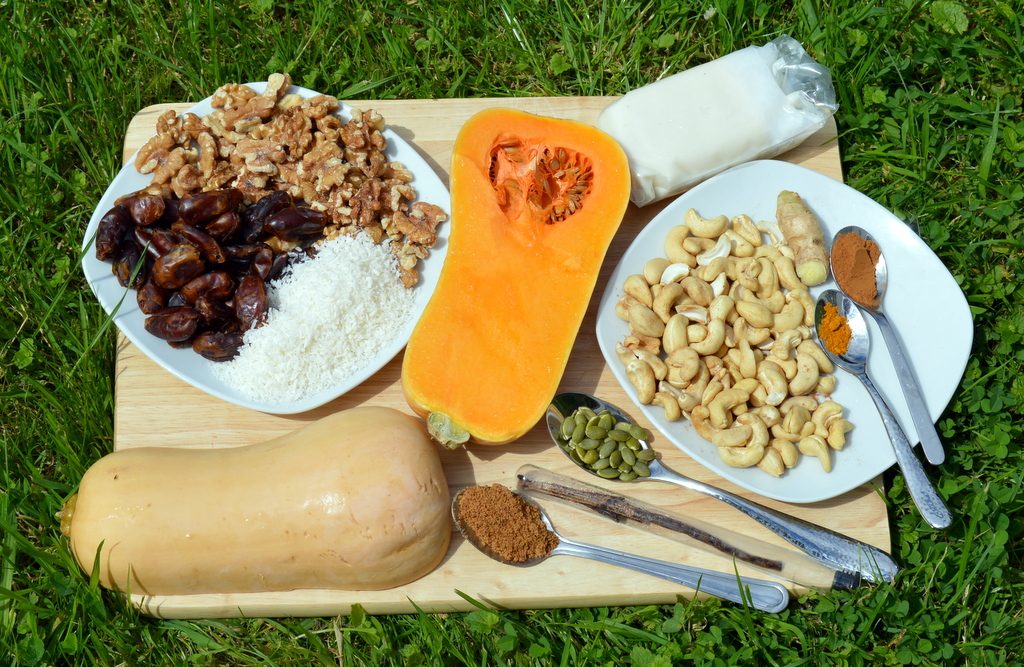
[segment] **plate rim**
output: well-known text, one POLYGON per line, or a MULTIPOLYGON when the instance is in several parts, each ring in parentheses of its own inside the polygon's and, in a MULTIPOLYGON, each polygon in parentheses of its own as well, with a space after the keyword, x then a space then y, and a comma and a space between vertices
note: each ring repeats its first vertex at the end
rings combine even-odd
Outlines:
MULTIPOLYGON (((129 155, 97 201, 82 237, 80 267, 93 296, 118 330, 150 360, 187 384, 209 395, 234 405, 260 412, 278 415, 295 415, 311 411, 343 396, 359 386, 394 360, 406 346, 419 315, 435 289, 447 251, 450 228, 450 191, 441 177, 415 144, 403 138, 385 121, 384 134, 390 151, 400 148, 410 153, 411 161, 403 157, 402 164, 415 176, 412 185, 418 194, 414 202, 427 201, 442 208, 449 217, 424 263, 430 261, 432 278, 428 286, 423 280, 424 272, 421 266, 421 283, 413 289, 429 288, 426 293, 416 294, 414 309, 391 343, 387 345, 367 364, 343 383, 344 388, 330 387, 299 400, 285 403, 253 400, 239 393, 233 394, 199 380, 159 355, 150 353, 150 348, 165 342, 147 334, 152 340, 142 338, 129 328, 126 319, 137 313, 120 308, 128 298, 134 300, 135 290, 117 285, 118 296, 110 298, 110 306, 100 290, 106 281, 117 281, 110 271, 96 275, 94 268, 96 261, 109 269, 109 263, 97 261, 92 250, 96 230, 100 219, 106 212, 102 202, 121 196, 119 192, 111 197, 115 184, 128 174, 152 178, 135 170, 134 163, 141 146, 129 155), (422 199, 424 189, 437 192, 438 201, 422 199), (423 180, 433 181, 427 188, 423 187, 423 180)), ((212 104, 211 95, 176 113, 209 113, 203 110, 212 104)), ((285 94, 297 93, 305 99, 324 94, 292 83, 285 94)), ((348 119, 356 109, 339 98, 340 108, 333 114, 348 119)), ((267 81, 243 83, 259 94, 266 88, 267 81)))

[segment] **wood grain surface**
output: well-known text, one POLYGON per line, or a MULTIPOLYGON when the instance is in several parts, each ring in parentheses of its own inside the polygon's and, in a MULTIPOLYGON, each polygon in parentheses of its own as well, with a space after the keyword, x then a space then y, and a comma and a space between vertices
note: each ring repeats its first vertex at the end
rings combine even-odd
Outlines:
MULTIPOLYGON (((133 596, 133 602, 146 613, 163 617, 346 615, 356 602, 373 614, 467 610, 473 608, 458 592, 502 608, 537 608, 671 603, 695 595, 690 589, 645 575, 571 557, 556 557, 529 568, 507 567, 487 558, 454 534, 450 550, 440 567, 424 578, 400 588, 383 591, 302 590, 277 593, 155 597, 133 596)), ((165 372, 122 337, 117 346, 114 449, 149 446, 209 448, 250 444, 286 433, 332 412, 366 404, 389 406, 411 414, 400 388, 401 354, 359 387, 323 407, 300 415, 276 416, 251 411, 209 396, 165 372)), ((357 108, 376 108, 402 137, 413 143, 446 182, 454 136, 467 117, 484 108, 502 106, 593 123, 612 98, 548 98, 350 101, 357 108)), ((828 502, 795 506, 760 498, 715 476, 656 435, 654 442, 668 467, 888 550, 890 545, 888 521, 878 479, 828 502)), ((663 208, 664 202, 639 209, 631 204, 610 250, 559 389, 592 392, 629 410, 632 404, 603 361, 594 334, 596 303, 612 270, 638 231, 663 208)), ((581 479, 585 477, 554 446, 540 424, 517 442, 503 447, 476 447, 441 454, 452 493, 467 485, 497 482, 514 487, 514 473, 527 462, 581 479)), ((566 536, 666 560, 732 572, 731 561, 552 503, 546 503, 555 524, 566 536)), ((718 502, 671 485, 654 483, 624 485, 590 478, 586 480, 777 545, 786 544, 748 518, 718 502)), ((842 180, 835 127, 832 123, 782 158, 842 180)), ((152 134, 157 117, 167 109, 184 110, 188 103, 147 106, 129 123, 123 151, 126 159, 152 134)), ((763 576, 741 565, 740 573, 763 576)), ((793 593, 802 590, 786 581, 793 593)))

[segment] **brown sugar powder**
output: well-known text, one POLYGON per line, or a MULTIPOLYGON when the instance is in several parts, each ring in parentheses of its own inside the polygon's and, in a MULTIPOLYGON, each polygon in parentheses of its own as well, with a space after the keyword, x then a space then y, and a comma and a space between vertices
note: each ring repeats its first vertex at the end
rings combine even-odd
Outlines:
POLYGON ((558 545, 558 538, 544 525, 539 511, 519 496, 500 484, 467 487, 460 495, 456 512, 458 521, 485 549, 489 549, 496 557, 511 563, 522 563, 548 555, 558 545))

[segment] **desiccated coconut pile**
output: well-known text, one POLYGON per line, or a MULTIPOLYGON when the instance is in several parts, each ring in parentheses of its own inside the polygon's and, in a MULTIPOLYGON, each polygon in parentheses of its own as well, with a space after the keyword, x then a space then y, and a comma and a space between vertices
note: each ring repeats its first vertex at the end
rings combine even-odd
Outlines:
POLYGON ((315 258, 296 264, 268 287, 269 310, 266 324, 246 332, 243 346, 234 360, 214 366, 214 373, 223 381, 254 400, 273 401, 297 401, 340 383, 360 370, 390 342, 411 316, 415 293, 401 285, 395 259, 386 244, 376 245, 365 234, 333 238, 318 246, 315 258))

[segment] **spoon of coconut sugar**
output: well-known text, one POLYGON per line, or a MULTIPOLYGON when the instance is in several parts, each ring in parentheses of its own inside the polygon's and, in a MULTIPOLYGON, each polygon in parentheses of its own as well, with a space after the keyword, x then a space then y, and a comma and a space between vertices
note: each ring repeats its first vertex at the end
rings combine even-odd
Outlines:
POLYGON ((576 556, 633 570, 680 584, 705 593, 764 611, 775 613, 787 608, 790 594, 783 584, 738 575, 658 560, 568 539, 556 531, 546 513, 533 501, 499 484, 466 487, 456 494, 452 503, 452 514, 455 524, 464 538, 487 556, 508 565, 530 566, 556 555, 576 556))
POLYGON ((578 466, 590 474, 610 480, 667 482, 716 499, 741 512, 795 546, 815 560, 834 570, 855 574, 869 582, 892 581, 899 569, 895 561, 887 554, 876 547, 798 518, 788 515, 716 487, 685 476, 666 467, 658 459, 648 443, 650 434, 634 422, 617 406, 585 393, 566 392, 555 396, 546 413, 545 420, 549 433, 564 454, 578 466), (588 427, 592 436, 600 435, 602 439, 587 436, 588 427))

